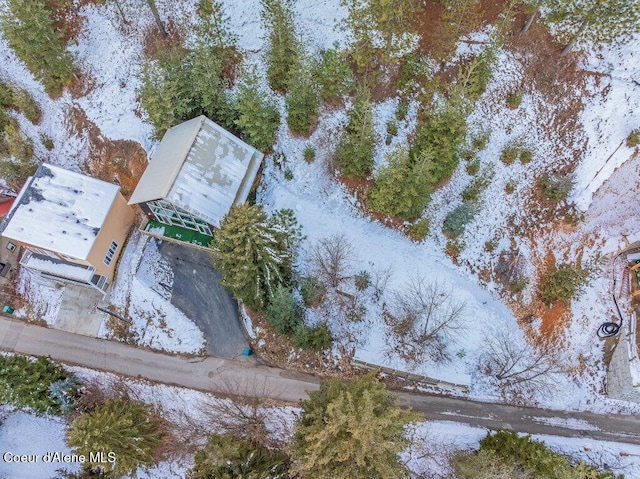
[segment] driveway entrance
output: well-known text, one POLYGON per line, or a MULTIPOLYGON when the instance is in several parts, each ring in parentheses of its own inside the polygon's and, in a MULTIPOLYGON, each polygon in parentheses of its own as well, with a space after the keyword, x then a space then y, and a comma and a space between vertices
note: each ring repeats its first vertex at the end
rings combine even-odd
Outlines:
POLYGON ((237 303, 220 284, 220 274, 213 268, 208 252, 161 240, 158 244, 158 250, 170 265, 174 275, 171 303, 196 324, 203 333, 206 340, 206 354, 224 358, 233 358, 241 355, 245 347, 249 346, 240 325, 237 303))

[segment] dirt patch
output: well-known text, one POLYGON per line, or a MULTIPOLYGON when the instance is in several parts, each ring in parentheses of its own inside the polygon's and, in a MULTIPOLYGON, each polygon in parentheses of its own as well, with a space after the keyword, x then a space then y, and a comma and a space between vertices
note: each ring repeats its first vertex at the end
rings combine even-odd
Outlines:
POLYGON ((84 18, 80 13, 81 8, 90 4, 94 5, 101 2, 98 0, 77 0, 73 1, 65 0, 46 0, 46 7, 53 13, 54 27, 56 31, 62 32, 62 40, 65 42, 77 37, 82 29, 84 18))
POLYGON ((147 155, 141 145, 136 142, 125 140, 111 140, 102 135, 99 128, 87 118, 86 113, 79 106, 75 105, 70 108, 68 115, 70 133, 76 136, 83 137, 88 141, 89 157, 83 168, 87 174, 105 181, 119 185, 124 196, 128 198, 133 191, 147 164, 147 155))
POLYGON ((155 23, 148 27, 143 34, 143 52, 146 58, 155 59, 159 58, 161 54, 179 46, 183 44, 183 38, 179 26, 171 20, 164 23, 168 34, 165 38, 155 23))

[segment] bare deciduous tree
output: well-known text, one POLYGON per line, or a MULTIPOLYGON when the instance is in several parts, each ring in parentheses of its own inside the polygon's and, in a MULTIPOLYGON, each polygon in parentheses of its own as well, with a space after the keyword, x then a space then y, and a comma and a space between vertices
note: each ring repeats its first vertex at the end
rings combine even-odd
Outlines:
POLYGON ((514 330, 504 329, 484 339, 485 347, 481 365, 485 373, 495 378, 504 398, 517 402, 522 397, 529 397, 537 390, 542 390, 552 388, 554 383, 553 376, 562 371, 558 345, 547 339, 536 345, 531 345, 523 338, 519 338, 514 330))
POLYGON ((321 239, 311 248, 311 261, 317 275, 324 283, 334 288, 338 288, 342 282, 351 276, 351 269, 355 254, 353 247, 344 235, 334 235, 321 239))
POLYGON ((453 296, 452 292, 436 282, 429 283, 423 278, 417 278, 410 281, 403 290, 394 293, 390 308, 385 308, 385 321, 394 333, 392 350, 408 361, 417 364, 423 361, 426 355, 437 361, 448 359, 447 346, 454 341, 453 333, 461 327, 465 309, 465 304, 456 300, 453 296))

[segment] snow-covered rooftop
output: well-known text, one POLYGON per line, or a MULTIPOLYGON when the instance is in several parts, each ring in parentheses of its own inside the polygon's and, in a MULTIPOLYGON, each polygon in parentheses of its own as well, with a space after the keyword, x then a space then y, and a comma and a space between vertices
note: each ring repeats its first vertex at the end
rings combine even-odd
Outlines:
POLYGON ((0 233, 4 236, 40 248, 52 251, 79 259, 86 259, 119 191, 118 186, 93 178, 48 164, 42 164, 32 177, 28 179, 4 222, 0 226, 0 233))
POLYGON ((174 205, 204 220, 217 227, 232 205, 245 202, 263 157, 262 153, 231 134, 203 115, 169 129, 152 157, 131 198, 129 205, 161 199, 165 199, 174 205))

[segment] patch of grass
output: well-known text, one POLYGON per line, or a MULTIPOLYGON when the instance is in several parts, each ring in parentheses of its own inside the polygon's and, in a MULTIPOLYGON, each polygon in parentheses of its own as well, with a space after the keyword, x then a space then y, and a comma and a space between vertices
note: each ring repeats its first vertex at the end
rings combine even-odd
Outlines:
POLYGON ((639 145, 640 145, 640 128, 633 130, 628 136, 626 140, 626 143, 628 147, 635 147, 639 145))
POLYGON ((507 106, 512 109, 516 109, 517 108, 521 105, 523 96, 522 92, 518 91, 512 91, 507 94, 506 99, 507 106))
POLYGON ((497 237, 486 242, 485 241, 484 250, 489 253, 494 252, 498 245, 498 241, 497 237))
POLYGON ((500 161, 507 165, 513 164, 517 159, 519 155, 519 148, 515 146, 511 145, 507 145, 503 150, 500 156, 500 161))
POLYGON ((531 162, 533 158, 533 152, 527 148, 523 148, 520 154, 520 163, 523 164, 527 164, 531 162))
POLYGON ((288 181, 289 181, 293 180, 294 176, 292 170, 289 168, 287 168, 284 172, 284 178, 288 181))
POLYGON ((508 182, 505 186, 505 193, 508 194, 512 194, 515 190, 515 186, 513 182, 508 182))
POLYGON ((518 278, 509 284, 509 288, 512 293, 517 294, 521 293, 525 289, 529 282, 528 278, 518 278))
POLYGON ((316 156, 316 151, 314 147, 310 145, 308 145, 304 148, 303 153, 303 157, 304 161, 308 163, 312 163, 314 160, 316 156))

